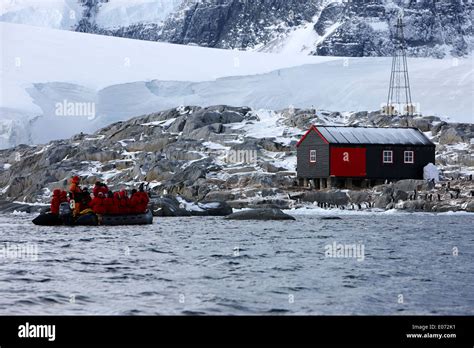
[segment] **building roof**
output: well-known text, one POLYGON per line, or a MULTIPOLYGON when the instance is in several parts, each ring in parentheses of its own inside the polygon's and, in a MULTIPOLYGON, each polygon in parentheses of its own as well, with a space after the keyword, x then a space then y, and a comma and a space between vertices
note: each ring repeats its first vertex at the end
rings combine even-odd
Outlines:
POLYGON ((421 131, 416 128, 386 127, 357 127, 335 126, 312 126, 296 145, 299 146, 300 144, 311 131, 315 131, 327 144, 362 144, 366 145, 370 144, 387 145, 434 145, 421 131))

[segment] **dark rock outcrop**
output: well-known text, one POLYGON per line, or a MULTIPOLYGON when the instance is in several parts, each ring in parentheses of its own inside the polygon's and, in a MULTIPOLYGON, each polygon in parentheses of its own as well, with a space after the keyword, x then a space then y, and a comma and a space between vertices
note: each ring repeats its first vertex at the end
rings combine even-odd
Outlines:
POLYGON ((301 201, 312 202, 324 203, 336 206, 340 206, 345 205, 349 202, 349 197, 346 192, 335 190, 337 191, 319 191, 309 192, 305 193, 301 199, 301 201))
POLYGON ((183 216, 191 216, 191 213, 182 207, 181 207, 179 202, 176 198, 171 196, 166 196, 168 197, 154 198, 151 202, 151 206, 152 212, 154 216, 170 217, 183 216))
POLYGON ((295 220, 295 218, 289 215, 284 213, 279 209, 274 208, 272 209, 253 209, 241 211, 232 214, 226 217, 226 219, 237 220, 295 220))
POLYGON ((466 202, 466 206, 465 210, 469 212, 474 212, 474 200, 471 201, 467 203, 466 202))
POLYGON ((0 213, 12 213, 16 212, 33 213, 38 213, 49 210, 49 205, 32 205, 6 201, 0 201, 0 213))
POLYGON ((230 206, 230 205, 225 202, 210 202, 206 203, 197 203, 198 206, 201 210, 190 211, 193 216, 227 216, 233 213, 233 209, 230 206))
POLYGON ((181 202, 174 196, 169 195, 163 197, 153 198, 151 202, 151 208, 154 216, 170 217, 187 216, 226 216, 232 214, 233 210, 226 202, 216 202, 196 203, 188 202, 186 205, 181 202))

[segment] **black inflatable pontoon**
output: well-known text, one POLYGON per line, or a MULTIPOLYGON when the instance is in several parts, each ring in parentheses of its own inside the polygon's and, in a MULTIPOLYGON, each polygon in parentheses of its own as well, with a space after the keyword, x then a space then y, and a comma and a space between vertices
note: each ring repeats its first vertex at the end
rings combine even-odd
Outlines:
POLYGON ((115 215, 98 215, 99 225, 134 225, 153 224, 153 216, 151 210, 147 210, 147 212, 142 214, 137 214, 115 215))
POLYGON ((36 225, 48 226, 67 225, 76 226, 74 225, 84 226, 111 225, 134 225, 153 224, 153 216, 151 211, 147 209, 147 212, 142 214, 109 215, 97 215, 93 213, 88 213, 80 216, 76 219, 73 219, 71 215, 55 215, 50 213, 42 214, 31 221, 36 225))

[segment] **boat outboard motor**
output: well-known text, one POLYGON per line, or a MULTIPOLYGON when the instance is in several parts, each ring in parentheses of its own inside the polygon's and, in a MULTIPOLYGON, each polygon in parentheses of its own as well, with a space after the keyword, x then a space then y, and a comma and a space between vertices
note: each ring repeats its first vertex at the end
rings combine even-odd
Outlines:
POLYGON ((59 211, 59 216, 63 223, 67 225, 72 225, 73 223, 72 209, 71 208, 69 203, 67 202, 63 202, 60 204, 59 211))

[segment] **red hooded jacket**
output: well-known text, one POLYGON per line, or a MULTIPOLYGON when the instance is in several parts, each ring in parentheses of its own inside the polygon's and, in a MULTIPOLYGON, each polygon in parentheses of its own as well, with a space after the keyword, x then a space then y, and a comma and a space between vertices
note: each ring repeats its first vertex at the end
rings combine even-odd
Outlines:
POLYGON ((99 195, 99 196, 93 198, 89 204, 89 207, 97 214, 105 214, 106 212, 106 207, 104 203, 104 198, 99 195))
POLYGON ((93 189, 92 193, 93 192, 94 197, 97 197, 99 192, 100 192, 101 186, 96 184, 97 185, 94 185, 93 189))
POLYGON ((119 213, 122 214, 126 214, 130 213, 130 208, 129 199, 125 190, 123 190, 119 192, 120 197, 119 204, 119 213))
POLYGON ((80 179, 78 176, 74 176, 71 181, 71 186, 70 184, 69 191, 73 194, 82 192, 79 186, 80 179))
POLYGON ((113 204, 113 208, 114 214, 119 214, 120 212, 120 197, 119 192, 114 192, 113 204))
POLYGON ((137 207, 139 203, 139 196, 138 192, 134 192, 131 197, 129 202, 130 208, 130 212, 133 213, 138 213, 138 211, 137 207))
POLYGON ((52 214, 54 214, 58 215, 59 213, 59 208, 61 201, 61 190, 59 189, 54 189, 53 192, 53 194, 50 206, 50 210, 52 214))
POLYGON ((63 202, 68 202, 67 192, 63 190, 60 193, 60 200, 61 204, 63 202))
POLYGON ((104 199, 105 213, 108 214, 116 214, 117 212, 117 210, 114 204, 114 198, 112 197, 105 197, 104 199))
POLYGON ((103 196, 107 196, 107 195, 109 191, 108 187, 107 187, 104 183, 102 187, 101 185, 99 192, 101 192, 105 195, 103 196))
POLYGON ((148 192, 140 191, 134 194, 134 203, 133 201, 134 211, 137 213, 144 213, 147 209, 149 201, 149 198, 147 193, 148 192))

